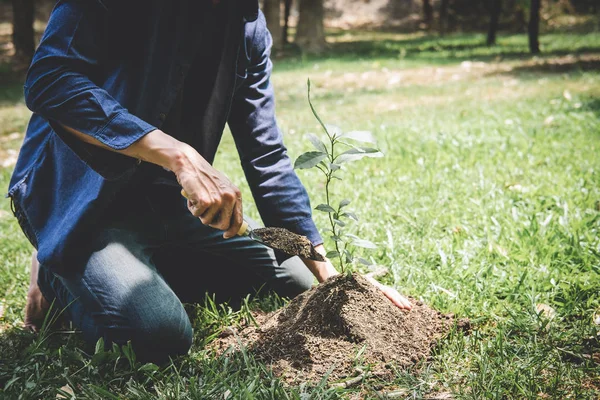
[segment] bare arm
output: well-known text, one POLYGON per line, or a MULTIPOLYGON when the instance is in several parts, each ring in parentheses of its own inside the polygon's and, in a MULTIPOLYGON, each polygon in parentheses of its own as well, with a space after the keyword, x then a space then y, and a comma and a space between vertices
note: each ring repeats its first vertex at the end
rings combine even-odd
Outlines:
POLYGON ((226 176, 214 168, 192 147, 159 130, 152 131, 125 149, 117 150, 109 147, 92 137, 76 130, 63 125, 65 129, 81 140, 108 150, 158 165, 171 171, 176 175, 178 181, 188 195, 188 207, 191 213, 200 218, 203 223, 212 227, 224 230, 224 238, 235 236, 242 224, 242 202, 240 190, 232 184, 226 176))
POLYGON ((326 251, 323 245, 321 244, 316 246, 315 245, 315 250, 325 258, 325 262, 320 262, 308 259, 303 259, 304 262, 309 269, 315 277, 319 283, 321 283, 331 277, 339 274, 330 261, 325 257, 326 251))

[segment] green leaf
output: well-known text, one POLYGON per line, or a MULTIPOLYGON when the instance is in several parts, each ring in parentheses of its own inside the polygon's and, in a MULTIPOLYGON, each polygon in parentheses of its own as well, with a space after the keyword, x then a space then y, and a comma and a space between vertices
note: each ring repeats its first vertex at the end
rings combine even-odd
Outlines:
POLYGON ((331 163, 329 165, 330 170, 333 171, 339 170, 342 167, 339 164, 331 163))
POLYGON ((97 341, 96 345, 95 346, 95 353, 93 354, 103 353, 104 351, 104 341, 102 337, 100 337, 97 341))
POLYGON ((375 143, 375 139, 370 131, 349 131, 351 132, 346 132, 341 135, 341 138, 354 140, 357 141, 369 143, 375 143))
POLYGON ((56 398, 61 399, 59 398, 66 399, 76 399, 76 398, 72 390, 69 385, 66 385, 66 389, 65 387, 57 389, 56 398))
POLYGON ((118 344, 113 342, 112 347, 112 353, 119 355, 120 355, 121 352, 120 347, 118 344))
POLYGON ((376 249, 377 247, 375 244, 370 241, 363 239, 362 239, 357 238, 352 240, 351 244, 355 246, 360 247, 372 249, 376 249))
POLYGON ((108 354, 110 353, 101 352, 99 353, 95 353, 92 357, 90 361, 91 364, 95 366, 98 366, 104 363, 104 361, 108 358, 108 354))
POLYGON ((330 251, 329 250, 326 254, 326 258, 330 259, 339 257, 340 253, 338 251, 334 250, 330 251))
POLYGON ((119 400, 119 397, 118 397, 110 392, 104 388, 96 385, 92 385, 88 386, 97 394, 101 396, 99 397, 105 399, 110 399, 119 400))
POLYGON ((372 264, 372 263, 365 259, 360 257, 357 257, 358 261, 362 264, 366 266, 371 266, 372 264))
POLYGON ((343 252, 346 258, 346 262, 350 263, 352 262, 354 258, 352 254, 351 254, 349 250, 345 249, 344 248, 343 252))
POLYGON ((156 365, 152 363, 147 363, 143 365, 137 370, 139 371, 151 374, 159 370, 159 367, 156 365))
POLYGON ((374 158, 383 157, 383 153, 381 153, 378 149, 365 147, 354 147, 350 149, 337 156, 335 161, 341 164, 341 163, 353 161, 361 159, 364 157, 370 157, 374 158))
POLYGON ((347 224, 342 221, 338 219, 333 219, 334 223, 340 226, 341 227, 343 227, 347 224))
POLYGON ((136 363, 136 356, 131 344, 130 340, 129 342, 122 346, 122 352, 125 357, 129 362, 131 368, 133 369, 136 363))
POLYGON ((20 379, 22 379, 18 376, 14 376, 5 384, 3 389, 6 390, 16 382, 20 379))
POLYGON ((327 153, 327 149, 325 145, 315 134, 309 133, 306 136, 318 152, 327 153))
POLYGON ((340 201, 339 206, 340 209, 350 204, 352 202, 348 199, 344 199, 340 201))
POLYGON ((315 207, 315 209, 324 212, 330 213, 334 213, 337 211, 327 204, 319 204, 319 205, 315 207))
POLYGON ((340 215, 346 217, 347 217, 354 220, 358 222, 359 220, 355 213, 348 211, 345 212, 340 215))
POLYGON ((314 167, 320 162, 326 158, 327 158, 327 154, 320 152, 314 151, 304 153, 297 158, 294 165, 294 169, 306 169, 314 167))
POLYGON ((311 84, 310 79, 307 79, 307 96, 309 104, 311 111, 317 120, 323 128, 327 135, 331 138, 324 123, 323 122, 316 111, 312 103, 310 96, 311 88, 311 84))

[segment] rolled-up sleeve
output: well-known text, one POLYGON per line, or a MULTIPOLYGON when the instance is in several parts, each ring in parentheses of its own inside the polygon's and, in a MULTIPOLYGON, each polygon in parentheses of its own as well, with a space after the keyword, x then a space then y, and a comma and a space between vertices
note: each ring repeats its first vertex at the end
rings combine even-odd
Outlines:
POLYGON ((28 107, 51 122, 57 122, 94 138, 111 148, 118 150, 126 148, 146 134, 155 129, 155 127, 132 114, 95 82, 94 78, 101 75, 102 61, 107 53, 103 42, 106 26, 106 10, 100 2, 88 1, 59 1, 52 13, 46 29, 28 72, 25 85, 25 100, 28 107))
POLYGON ((257 21, 251 48, 250 63, 245 81, 241 88, 236 92, 228 122, 236 144, 244 171, 263 221, 268 226, 283 227, 293 232, 307 236, 316 245, 323 241, 313 221, 310 203, 307 192, 294 171, 275 119, 275 107, 273 90, 270 80, 272 64, 269 58, 272 40, 261 12, 257 21))

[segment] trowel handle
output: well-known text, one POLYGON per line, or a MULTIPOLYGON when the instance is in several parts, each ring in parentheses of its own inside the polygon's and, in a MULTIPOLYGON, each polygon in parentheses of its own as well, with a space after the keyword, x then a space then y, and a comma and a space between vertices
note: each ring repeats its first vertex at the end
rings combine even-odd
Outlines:
MULTIPOLYGON (((238 236, 248 236, 251 230, 248 224, 244 219, 243 222, 240 228, 237 233, 238 236)), ((182 196, 188 199, 187 193, 186 193, 184 189, 182 189, 181 192, 182 196)))
POLYGON ((250 231, 251 231, 248 224, 244 219, 243 222, 238 232, 237 233, 238 236, 245 236, 249 235, 250 231))

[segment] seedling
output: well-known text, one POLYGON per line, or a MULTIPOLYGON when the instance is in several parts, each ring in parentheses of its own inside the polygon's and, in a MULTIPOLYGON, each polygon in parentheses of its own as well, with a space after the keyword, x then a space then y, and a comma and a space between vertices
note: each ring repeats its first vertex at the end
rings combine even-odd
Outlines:
MULTIPOLYGON (((294 169, 306 169, 315 168, 322 172, 325 179, 325 202, 318 205, 314 209, 328 214, 330 226, 326 231, 330 233, 336 249, 329 251, 326 256, 330 259, 339 259, 339 265, 341 272, 345 272, 347 266, 355 261, 353 254, 350 250, 352 246, 374 249, 376 245, 370 241, 358 237, 348 232, 348 223, 351 219, 358 223, 358 216, 346 207, 352 202, 348 199, 343 199, 338 202, 334 202, 331 193, 333 179, 342 180, 341 175, 345 164, 359 160, 365 157, 383 157, 382 153, 377 148, 360 146, 356 143, 363 143, 374 144, 375 141, 370 131, 354 131, 344 132, 337 126, 325 124, 321 119, 313 106, 310 96, 311 84, 308 79, 308 101, 313 114, 321 126, 328 139, 324 142, 317 135, 308 133, 307 137, 316 150, 303 153, 295 160, 294 169)), ((355 259, 366 265, 371 265, 368 261, 359 257, 355 259)))

